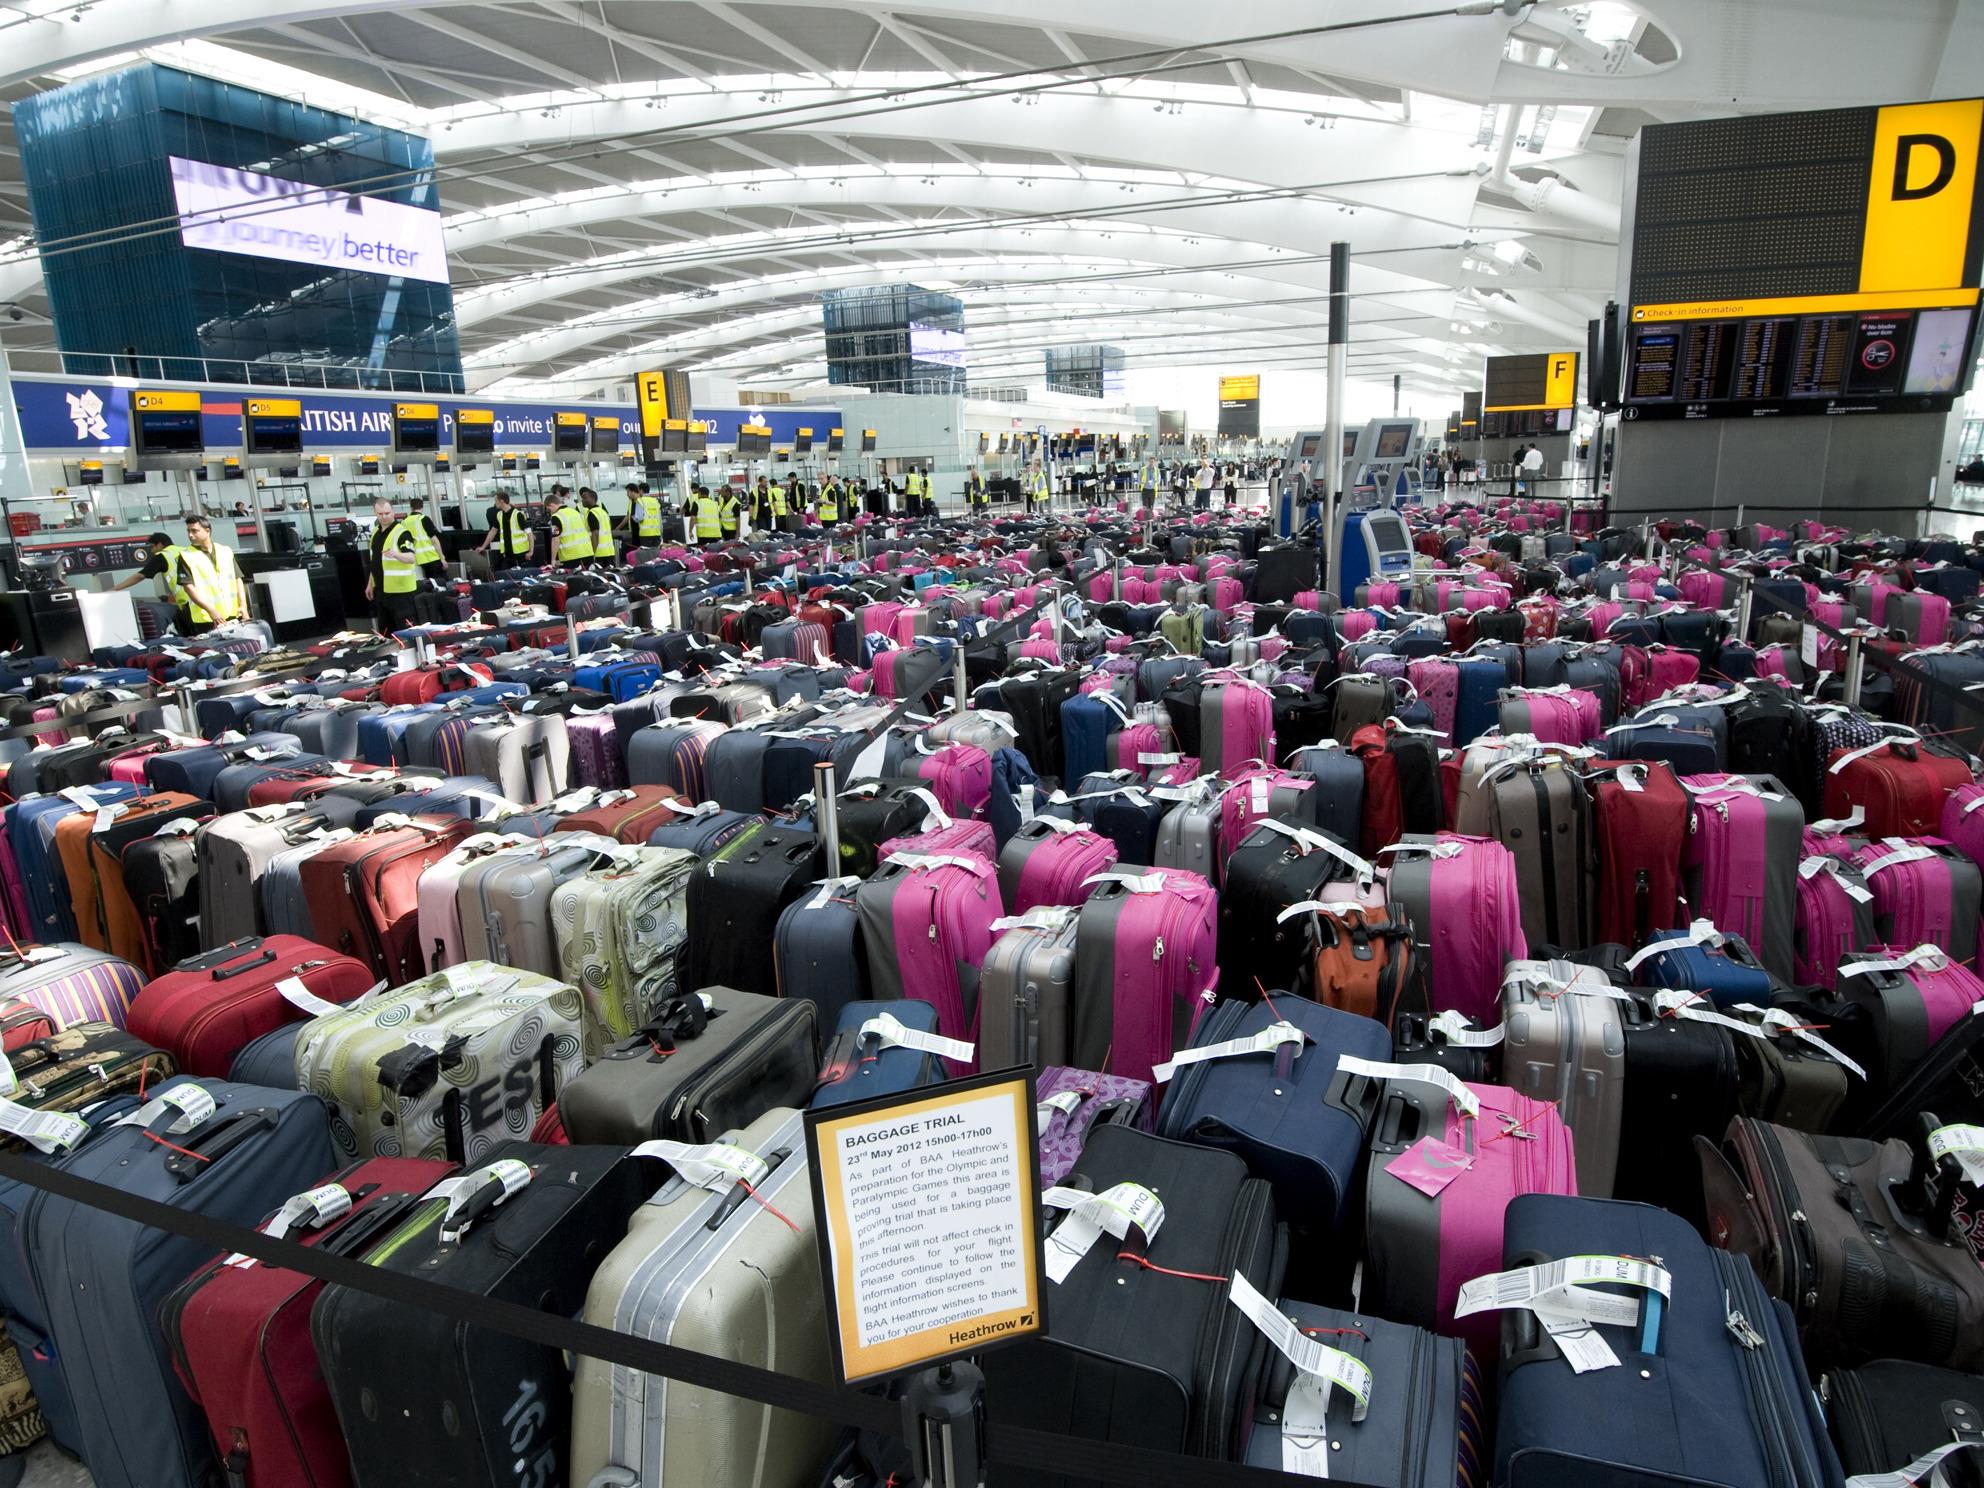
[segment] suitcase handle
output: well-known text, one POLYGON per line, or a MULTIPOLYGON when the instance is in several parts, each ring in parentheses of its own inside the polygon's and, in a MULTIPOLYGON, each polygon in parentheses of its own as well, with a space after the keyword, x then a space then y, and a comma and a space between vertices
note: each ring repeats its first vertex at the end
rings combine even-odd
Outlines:
POLYGON ((189 1183, 209 1171, 235 1149, 277 1124, 277 1113, 267 1108, 258 1108, 236 1113, 196 1134, 192 1134, 168 1156, 166 1171, 181 1184, 189 1183))
MULTIPOLYGON (((214 949, 182 960, 173 967, 174 972, 191 972, 212 971, 216 980, 222 979, 223 973, 219 970, 238 958, 251 955, 264 947, 264 937, 250 936, 233 941, 214 949)), ((275 958, 273 951, 266 951, 257 959, 247 963, 239 969, 246 970, 275 958)))

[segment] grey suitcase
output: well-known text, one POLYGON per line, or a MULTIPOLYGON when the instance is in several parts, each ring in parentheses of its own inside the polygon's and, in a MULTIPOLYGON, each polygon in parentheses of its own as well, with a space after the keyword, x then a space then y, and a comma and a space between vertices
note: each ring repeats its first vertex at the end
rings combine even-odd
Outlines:
POLYGON ((351 834, 349 829, 342 828, 316 834, 302 844, 278 852, 264 867, 258 886, 262 923, 268 935, 289 934, 315 940, 314 926, 307 899, 303 892, 299 869, 303 860, 351 834))
POLYGON ((1393 711, 1393 695, 1389 681, 1382 677, 1362 672, 1346 674, 1329 683, 1332 695, 1331 736, 1346 745, 1358 728, 1382 723, 1393 711))
POLYGON ((1218 838, 1221 814, 1220 793, 1210 785, 1150 788, 1149 795, 1178 801, 1158 825, 1154 866, 1194 871, 1213 883, 1218 880, 1218 838))
POLYGON ((765 756, 775 740, 770 732, 755 727, 733 728, 711 740, 705 754, 704 765, 707 796, 725 809, 750 814, 760 813, 765 808, 764 785, 765 756))
MULTIPOLYGON (((823 1385, 831 1384, 827 1322, 801 1116, 794 1108, 775 1108, 723 1138, 767 1164, 753 1200, 718 1178, 706 1189, 675 1174, 630 1220, 626 1238, 607 1254, 592 1278, 582 1318, 588 1323, 823 1385)), ((812 1488, 837 1429, 825 1421, 582 1356, 574 1378, 570 1485, 582 1488, 812 1488)))
POLYGON ((581 833, 557 833, 546 838, 540 848, 500 853, 475 861, 462 870, 457 891, 457 906, 465 958, 536 972, 553 979, 563 979, 553 913, 553 893, 560 885, 593 869, 619 845, 609 839, 581 833))
POLYGON ((524 716, 507 716, 470 727, 464 749, 467 771, 495 781, 504 797, 521 805, 542 806, 565 791, 568 773, 569 743, 564 717, 556 713, 524 716))
POLYGON ((1625 1060, 1624 1026, 1619 1000, 1589 967, 1567 987, 1560 975, 1569 965, 1532 961, 1511 961, 1502 989, 1504 1036, 1502 1082, 1526 1096, 1555 1103, 1573 1135, 1577 1161, 1577 1192, 1587 1197, 1610 1197, 1615 1182, 1624 1096, 1625 1060))
POLYGON ((209 949, 246 937, 266 933, 257 882, 275 856, 317 838, 318 833, 348 826, 358 808, 356 801, 322 798, 225 813, 202 825, 194 839, 198 868, 202 948, 209 949))
MULTIPOLYGON (((1485 774, 1479 796, 1486 818, 1482 834, 1501 842, 1515 857, 1520 888, 1524 936, 1531 945, 1551 946, 1563 951, 1581 949, 1589 943, 1596 892, 1595 834, 1590 797, 1578 772, 1564 759, 1553 757, 1520 757, 1495 765, 1485 774)), ((1790 866, 1795 873, 1797 853, 1794 842, 1790 866)))
POLYGON ((988 1070, 1027 1064, 1040 1068, 1069 1064, 1069 1031, 1079 909, 1067 906, 1042 906, 1014 919, 994 922, 1001 932, 988 950, 980 974, 979 1065, 988 1070))
POLYGON ((300 739, 304 751, 335 761, 359 759, 358 720, 363 716, 385 711, 383 703, 338 702, 322 707, 306 707, 293 714, 280 727, 280 731, 300 739))
POLYGON ((719 986, 678 995, 662 1007, 649 1024, 629 1038, 619 1040, 561 1092, 558 1111, 572 1142, 634 1144, 654 1137, 705 1143, 727 1129, 748 1124, 775 1106, 805 1106, 817 1084, 819 1067, 817 1010, 810 1001, 781 999, 719 986))

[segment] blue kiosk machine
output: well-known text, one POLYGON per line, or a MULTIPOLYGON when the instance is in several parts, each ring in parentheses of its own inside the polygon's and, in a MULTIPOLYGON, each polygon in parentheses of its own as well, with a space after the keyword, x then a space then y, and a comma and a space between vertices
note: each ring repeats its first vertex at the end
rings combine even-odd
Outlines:
POLYGON ((1371 581, 1402 581, 1412 576, 1414 555, 1409 530, 1394 508, 1400 503, 1417 501, 1421 495, 1414 458, 1421 427, 1417 418, 1372 419, 1358 435, 1354 449, 1345 436, 1342 526, 1338 547, 1340 570, 1331 586, 1344 604, 1352 604, 1358 586, 1371 581))

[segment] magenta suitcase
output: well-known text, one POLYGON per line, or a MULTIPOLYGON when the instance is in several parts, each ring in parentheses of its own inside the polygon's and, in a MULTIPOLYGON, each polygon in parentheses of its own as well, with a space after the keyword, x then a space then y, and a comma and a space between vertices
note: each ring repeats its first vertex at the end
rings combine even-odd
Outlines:
POLYGON ((1244 590, 1239 579, 1224 574, 1211 580, 1209 591, 1213 610, 1221 614, 1230 614, 1243 598, 1244 590))
POLYGON ((1984 906, 1984 884, 1977 864, 1940 838, 1889 838, 1859 847, 1853 860, 1874 896, 1873 908, 1875 931, 1883 943, 1910 948, 1924 944, 1937 945, 1957 962, 1972 963, 1977 952, 1979 915, 1984 906))
POLYGON ((1647 691, 1647 701, 1656 701, 1675 688, 1695 683, 1699 677, 1701 664, 1699 658, 1691 652, 1674 650, 1659 644, 1645 649, 1649 664, 1647 691))
POLYGON ((1211 884, 1198 874, 1178 869, 1150 869, 1140 874, 1113 870, 1102 874, 1081 906, 1078 922, 1071 1048, 1076 1066, 1151 1082, 1153 1068, 1189 1043, 1193 1026, 1216 999, 1219 974, 1216 952, 1217 896, 1211 884))
POLYGON ((1292 818, 1314 823, 1318 810, 1310 798, 1319 785, 1312 776, 1256 765, 1231 774, 1231 783, 1221 797, 1218 841, 1221 858, 1237 849, 1258 822, 1268 816, 1292 818))
POLYGON ((1794 967, 1796 984, 1836 989, 1838 969, 1843 958, 1879 942, 1874 919, 1874 896, 1851 856, 1857 841, 1826 837, 1809 830, 1804 834, 1804 853, 1798 874, 1794 967), (1834 853, 1833 844, 1847 842, 1844 852, 1834 853))
POLYGON ((1510 1201, 1523 1194, 1577 1194, 1573 1136, 1555 1106, 1499 1085, 1469 1083, 1466 1087, 1481 1104, 1477 1117, 1459 1113, 1445 1089, 1429 1083, 1388 1079, 1374 1120, 1366 1192, 1366 1254, 1361 1301, 1369 1313, 1464 1339, 1479 1363, 1496 1359, 1501 1318, 1491 1311, 1456 1320, 1454 1310, 1462 1284, 1502 1268, 1504 1215, 1510 1201), (1460 1166, 1454 1150, 1472 1159, 1430 1196, 1425 1187, 1441 1182, 1441 1171, 1460 1166))
POLYGON ((1428 993, 1433 1012, 1456 1010, 1484 1029, 1498 1022, 1505 963, 1529 957, 1529 948, 1522 926, 1520 890, 1515 857, 1505 845, 1492 839, 1443 832, 1431 837, 1408 835, 1388 851, 1389 865, 1384 875, 1391 914, 1411 924, 1415 943, 1428 968, 1428 993))
POLYGON ((1794 976, 1797 866, 1802 858, 1804 815, 1798 802, 1773 777, 1707 774, 1681 778, 1692 798, 1693 818, 1683 854, 1683 889, 1695 916, 1712 921, 1723 933, 1744 938, 1772 974, 1788 981, 1794 976))
POLYGON ((1377 616, 1368 609, 1350 609, 1342 612, 1337 618, 1337 627, 1341 640, 1345 643, 1355 642, 1373 633, 1377 626, 1377 616))
POLYGON ((1429 657, 1410 661, 1407 671, 1407 679, 1431 715, 1432 726, 1440 735, 1442 745, 1452 746, 1458 688, 1458 666, 1453 660, 1442 657, 1429 657))
POLYGON ((1205 770, 1225 775, 1249 764, 1273 764, 1276 758, 1272 694, 1257 683, 1229 676, 1224 680, 1206 681, 1201 692, 1201 757, 1205 770))
POLYGON ((985 808, 991 793, 992 767, 990 755, 984 750, 968 743, 953 743, 926 754, 919 753, 906 762, 911 772, 925 783, 946 811, 956 817, 974 817, 985 808))
POLYGON ((1088 896, 1087 879, 1115 867, 1119 853, 1116 843, 1084 826, 1060 818, 1038 817, 1021 825, 999 852, 997 866, 1002 896, 1011 914, 1022 915, 1037 907, 1058 905, 1079 906, 1088 896))
POLYGON ((31 926, 32 916, 13 850, 10 834, 0 826, 0 920, 13 940, 24 943, 32 938, 31 926))
POLYGON ((1940 824, 1940 836, 1951 843, 1973 861, 1984 865, 1984 782, 1975 782, 1957 788, 1945 798, 1940 824))
POLYGON ((1109 769, 1127 769, 1146 777, 1161 763, 1176 763, 1177 756, 1162 730, 1152 723, 1136 722, 1122 727, 1110 733, 1105 740, 1105 756, 1109 769))
POLYGON ((602 789, 619 789, 628 785, 617 725, 609 712, 585 715, 571 714, 566 720, 569 749, 569 783, 575 786, 590 786, 602 789))
POLYGON ((1498 706, 1498 723, 1504 735, 1529 734, 1542 743, 1579 747, 1602 734, 1599 697, 1591 691, 1560 686, 1546 689, 1516 689, 1504 691, 1498 706))
POLYGON ((889 839, 881 844, 877 851, 878 860, 884 860, 896 853, 936 855, 966 855, 979 857, 996 870, 997 848, 995 833, 989 821, 961 820, 926 833, 889 839))
MULTIPOLYGON (((978 974, 994 936, 991 924, 1004 916, 996 871, 977 856, 896 854, 856 888, 855 897, 875 1000, 910 998, 932 1004, 938 1012, 938 1031, 946 1038, 976 1041, 979 1012, 976 995, 978 974)), ((975 1061, 944 1061, 953 1075, 969 1073, 975 1061)))

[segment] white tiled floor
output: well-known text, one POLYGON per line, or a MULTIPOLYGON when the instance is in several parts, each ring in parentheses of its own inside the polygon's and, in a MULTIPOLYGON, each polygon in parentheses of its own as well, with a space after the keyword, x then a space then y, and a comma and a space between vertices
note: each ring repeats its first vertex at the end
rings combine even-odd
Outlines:
MULTIPOLYGON (((91 1488, 92 1479, 81 1463, 44 1442, 29 1452, 26 1476, 20 1482, 20 1488, 91 1488)), ((0 1470, 0 1485, 9 1481, 0 1470)))

